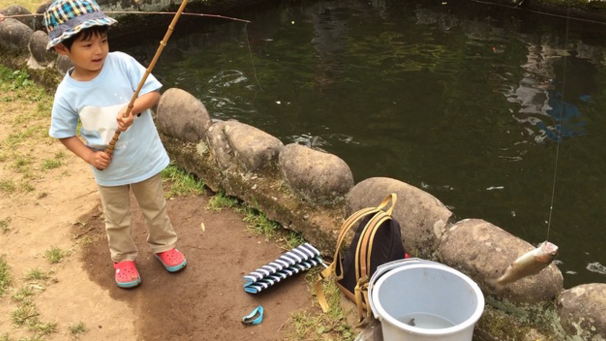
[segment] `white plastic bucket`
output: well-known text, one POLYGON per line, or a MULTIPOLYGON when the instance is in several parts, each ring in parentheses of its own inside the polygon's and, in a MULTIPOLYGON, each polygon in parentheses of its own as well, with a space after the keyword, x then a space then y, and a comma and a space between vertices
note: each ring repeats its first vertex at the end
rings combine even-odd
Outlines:
POLYGON ((404 340, 409 341, 439 340, 444 341, 471 341, 475 324, 482 315, 484 307, 484 297, 477 284, 461 272, 442 264, 413 258, 389 263, 379 267, 370 281, 369 293, 371 308, 374 314, 381 322, 384 341, 404 340))

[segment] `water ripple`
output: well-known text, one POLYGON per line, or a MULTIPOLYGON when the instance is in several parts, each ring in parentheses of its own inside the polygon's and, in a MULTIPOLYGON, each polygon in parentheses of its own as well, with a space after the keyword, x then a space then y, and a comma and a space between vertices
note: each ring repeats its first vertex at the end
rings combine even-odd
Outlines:
POLYGON ((217 87, 229 87, 232 85, 247 81, 248 79, 241 71, 235 70, 224 70, 219 72, 210 79, 208 83, 213 85, 217 87))
POLYGON ((603 265, 598 262, 592 262, 594 263, 589 263, 587 266, 587 270, 591 271, 592 272, 601 274, 606 275, 606 266, 603 265))

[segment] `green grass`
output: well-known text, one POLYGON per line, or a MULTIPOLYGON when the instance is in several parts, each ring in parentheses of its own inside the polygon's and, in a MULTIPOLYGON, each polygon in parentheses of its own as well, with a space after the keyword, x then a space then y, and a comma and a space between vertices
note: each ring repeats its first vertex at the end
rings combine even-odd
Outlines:
POLYGON ((207 209, 214 211, 220 211, 224 208, 230 208, 235 207, 239 203, 237 198, 228 196, 222 191, 220 191, 214 196, 210 199, 208 204, 207 209))
POLYGON ((283 236, 282 240, 286 245, 284 246, 288 249, 292 249, 297 247, 300 245, 305 243, 306 241, 301 234, 292 231, 288 231, 284 237, 283 236))
POLYGON ((2 142, 2 145, 4 145, 8 148, 14 148, 24 142, 31 140, 34 136, 42 131, 42 127, 38 125, 34 125, 36 126, 31 126, 21 131, 16 132, 9 135, 7 139, 2 142))
POLYGON ((57 168, 61 166, 62 165, 62 161, 61 160, 51 159, 47 159, 45 160, 44 161, 42 167, 43 170, 49 170, 57 168))
POLYGON ((20 305, 11 315, 13 323, 17 326, 22 326, 27 323, 27 325, 34 325, 38 322, 37 317, 39 314, 37 309, 31 301, 20 305))
POLYGON ((8 333, 6 333, 1 336, 0 337, 0 341, 13 341, 12 337, 11 339, 8 333))
POLYGON ((86 247, 92 244, 97 241, 100 237, 99 236, 95 236, 85 235, 80 238, 79 237, 78 244, 82 247, 86 247))
POLYGON ((170 189, 166 194, 165 192, 166 197, 181 196, 192 194, 197 195, 204 193, 204 183, 200 180, 195 178, 195 176, 187 172, 173 163, 172 163, 162 171, 162 178, 171 183, 170 189))
POLYGON ((0 230, 2 233, 6 233, 11 230, 9 226, 11 219, 12 218, 8 217, 0 221, 0 230))
POLYGON ((34 86, 35 84, 31 79, 30 75, 24 69, 20 70, 11 70, 5 67, 0 67, 0 81, 8 85, 8 90, 16 90, 34 86))
POLYGON ((31 159, 21 156, 19 156, 13 160, 13 168, 18 171, 18 172, 23 173, 30 171, 30 166, 32 162, 31 159))
MULTIPOLYGON (((290 331, 285 338, 288 340, 339 340, 350 341, 354 340, 356 335, 351 326, 348 325, 345 319, 346 315, 342 308, 340 301, 341 297, 341 293, 334 280, 325 280, 322 285, 329 308, 328 312, 324 313, 309 309, 296 311, 291 314, 290 325, 290 331)), ((307 272, 306 279, 310 293, 315 291, 315 284, 319 273, 322 269, 317 268, 307 272)))
POLYGON ((24 279, 29 280, 46 280, 50 278, 45 272, 38 268, 36 268, 31 270, 26 274, 24 275, 24 279))
POLYGON ((21 190, 25 192, 31 192, 35 190, 35 187, 28 181, 22 181, 19 186, 20 190, 21 190))
POLYGON ((12 297, 16 302, 24 303, 28 301, 34 294, 30 287, 24 286, 22 288, 15 293, 12 297))
POLYGON ((48 159, 44 160, 42 167, 43 170, 49 170, 57 168, 63 165, 63 161, 61 160, 65 158, 65 153, 62 151, 60 151, 56 153, 53 159, 48 159))
POLYGON ((72 335, 76 336, 76 335, 84 333, 88 330, 83 322, 80 322, 76 324, 69 327, 69 329, 72 335))
POLYGON ((289 231, 283 228, 278 222, 268 219, 263 212, 261 212, 257 209, 240 204, 234 204, 233 206, 235 211, 244 215, 243 221, 247 223, 247 230, 257 235, 261 235, 265 237, 266 241, 274 240, 282 247, 290 250, 306 242, 303 236, 299 233, 293 231, 289 231))
POLYGON ((252 208, 243 208, 246 215, 242 220, 247 223, 247 229, 258 235, 263 235, 267 241, 275 237, 277 233, 280 226, 277 222, 270 220, 266 217, 264 213, 252 208))
POLYGON ((10 272, 10 269, 5 259, 3 259, 5 258, 0 256, 0 297, 4 295, 12 283, 12 276, 10 272))
POLYGON ((14 181, 10 179, 2 179, 4 180, 0 180, 0 192, 7 194, 11 194, 15 191, 17 187, 14 181))
POLYGON ((58 263, 65 257, 69 255, 69 252, 65 251, 53 246, 53 247, 45 252, 45 253, 44 257, 47 258, 50 263, 54 264, 58 263))
POLYGON ((46 335, 50 335, 56 332, 58 328, 58 324, 55 322, 48 322, 44 323, 39 323, 33 328, 37 331, 41 333, 39 334, 46 335))

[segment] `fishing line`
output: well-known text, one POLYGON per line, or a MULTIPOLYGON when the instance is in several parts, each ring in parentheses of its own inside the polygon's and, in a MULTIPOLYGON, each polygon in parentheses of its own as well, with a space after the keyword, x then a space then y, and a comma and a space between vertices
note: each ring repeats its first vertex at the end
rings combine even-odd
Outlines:
POLYGON ((251 62, 253 69, 254 78, 255 78, 257 84, 263 93, 264 91, 258 80, 257 75, 256 69, 253 57, 250 41, 248 36, 247 27, 248 23, 246 23, 244 28, 244 32, 246 36, 247 46, 248 46, 249 54, 251 62))
MULTIPOLYGON (((552 218, 556 184, 560 145, 562 138, 561 131, 562 121, 562 117, 564 109, 564 99, 566 82, 567 52, 564 55, 564 61, 562 83, 562 93, 560 97, 560 106, 559 121, 556 125, 556 130, 558 139, 557 142, 554 170, 550 208, 548 224, 546 240, 547 241, 549 237, 552 218)), ((568 46, 569 28, 569 13, 570 7, 568 7, 567 12, 567 16, 564 49, 566 50, 568 46)))
POLYGON ((283 3, 286 9, 286 10, 293 20, 297 18, 295 16, 290 10, 288 4, 286 0, 284 0, 283 3))
MULTIPOLYGON (((180 14, 183 16, 190 16, 207 17, 223 19, 237 21, 241 22, 250 23, 249 20, 242 19, 234 17, 225 16, 214 14, 197 13, 189 12, 184 12, 180 14)), ((102 11, 106 14, 126 14, 149 15, 175 15, 177 12, 165 12, 143 11, 113 11, 110 10, 106 11, 102 11)), ((32 17, 45 16, 41 13, 32 13, 30 14, 21 14, 15 15, 5 16, 5 18, 19 18, 32 17)))

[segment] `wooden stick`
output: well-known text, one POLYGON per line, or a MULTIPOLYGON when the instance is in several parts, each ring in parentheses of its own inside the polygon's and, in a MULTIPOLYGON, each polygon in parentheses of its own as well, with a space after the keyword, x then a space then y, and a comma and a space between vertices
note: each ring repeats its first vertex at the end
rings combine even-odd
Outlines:
MULTIPOLYGON (((138 97, 139 93, 156 63, 158 59, 173 31, 176 24, 188 1, 189 0, 183 0, 183 1, 169 26, 169 27, 157 51, 140 82, 136 90, 131 99, 126 112, 124 113, 123 117, 128 117, 132 111, 135 101, 138 97)), ((117 129, 105 152, 111 156, 113 154, 116 143, 119 138, 121 131, 117 129)))

